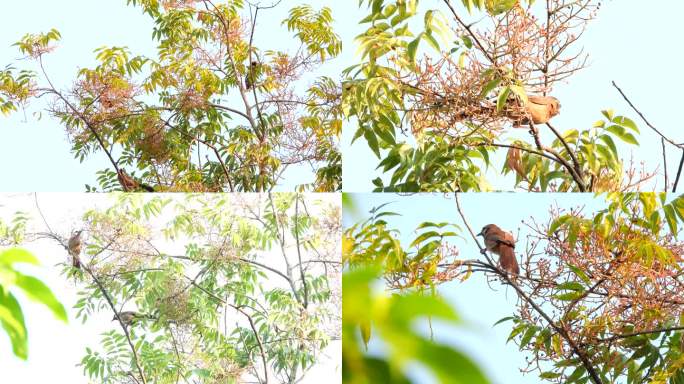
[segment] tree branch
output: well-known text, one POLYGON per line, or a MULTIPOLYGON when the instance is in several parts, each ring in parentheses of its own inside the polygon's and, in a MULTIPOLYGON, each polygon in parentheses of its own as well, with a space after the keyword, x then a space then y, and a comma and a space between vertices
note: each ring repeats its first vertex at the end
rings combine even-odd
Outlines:
POLYGON ((680 326, 678 327, 674 327, 648 330, 630 333, 624 334, 620 334, 614 335, 608 338, 597 339, 602 342, 609 341, 613 341, 619 339, 627 338, 635 336, 650 334, 660 333, 674 331, 684 330, 684 326, 680 326))
POLYGON ((589 374, 594 384, 602 384, 600 377, 592 364, 589 360, 585 353, 575 342, 566 330, 562 327, 556 324, 550 316, 536 303, 513 281, 509 278, 508 274, 497 267, 492 262, 485 248, 481 246, 476 236, 470 227, 467 220, 460 207, 459 198, 458 193, 454 193, 457 209, 463 222, 466 226, 480 251, 487 259, 491 263, 495 273, 501 277, 504 281, 515 289, 521 299, 528 303, 539 315, 543 317, 552 328, 561 336, 565 339, 573 351, 578 357, 589 374))

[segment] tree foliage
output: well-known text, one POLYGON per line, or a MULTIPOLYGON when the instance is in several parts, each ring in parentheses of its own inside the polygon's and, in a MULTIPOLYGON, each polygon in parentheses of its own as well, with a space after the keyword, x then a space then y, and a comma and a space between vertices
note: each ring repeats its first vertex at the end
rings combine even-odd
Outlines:
POLYGON ((28 332, 22 307, 15 293, 20 292, 33 301, 41 304, 51 311, 55 318, 66 323, 68 320, 65 308, 57 299, 49 287, 38 278, 28 275, 16 269, 17 265, 40 265, 39 261, 30 251, 15 247, 24 240, 27 218, 24 214, 18 213, 9 225, 0 220, 0 273, 0 323, 10 339, 14 355, 24 360, 28 359, 28 332))
POLYGON ((430 3, 417 0, 361 0, 359 5, 368 5, 368 15, 360 22, 368 27, 356 40, 363 60, 345 70, 343 106, 346 115, 358 123, 353 141, 362 138, 379 160, 377 167, 383 176, 372 180, 376 191, 484 191, 494 189, 537 191, 586 191, 603 192, 626 191, 640 187, 656 173, 638 172, 626 158, 625 152, 639 144, 639 129, 634 121, 611 110, 603 110, 601 119, 593 123, 589 121, 579 128, 557 129, 554 121, 533 124, 528 107, 532 95, 552 95, 555 86, 585 67, 587 59, 580 44, 582 35, 599 10, 600 2, 592 0, 513 1, 507 0, 476 1, 463 0, 461 5, 451 0, 430 3), (528 133, 518 132, 511 128, 524 128, 528 133))
POLYGON ((322 72, 321 66, 341 52, 342 43, 332 29, 333 17, 328 7, 317 10, 305 5, 294 6, 280 28, 294 36, 292 47, 258 47, 254 45, 257 21, 272 8, 252 5, 241 0, 220 2, 186 0, 182 1, 128 0, 128 4, 141 8, 154 22, 152 38, 159 45, 155 57, 135 54, 125 47, 102 47, 96 50, 97 67, 80 69, 71 88, 62 90, 51 82, 49 53, 61 37, 58 31, 26 35, 16 45, 23 54, 35 60, 40 74, 8 67, 0 72, 0 112, 8 113, 38 97, 50 96, 52 101, 48 109, 51 116, 59 120, 71 139, 73 155, 81 161, 97 153, 107 156, 112 168, 98 172, 99 187, 87 186, 88 190, 129 190, 118 176, 122 170, 158 191, 268 191, 286 182, 284 174, 287 169, 309 166, 315 171, 309 183, 297 187, 302 190, 335 191, 341 189, 341 160, 338 144, 341 129, 340 88, 333 78, 327 76, 311 77, 322 72))
MULTIPOLYGON (((491 284, 498 281, 514 289, 519 303, 509 316, 496 323, 512 324, 508 341, 514 341, 526 355, 523 372, 536 372, 541 380, 557 383, 653 383, 676 384, 684 381, 684 292, 682 288, 683 244, 677 239, 684 216, 684 196, 668 200, 665 194, 633 193, 606 195, 607 207, 589 214, 578 208, 552 208, 548 220, 533 217, 527 225, 526 243, 518 242, 516 249, 521 260, 521 274, 515 278, 508 275, 478 242, 457 200, 457 207, 468 231, 450 231, 446 223, 424 223, 417 225, 415 238, 408 247, 399 240, 401 234, 390 225, 394 213, 379 208, 372 211, 371 218, 347 228, 343 236, 344 261, 353 269, 379 265, 381 273, 373 276, 384 280, 384 287, 402 297, 434 297, 440 284, 456 280, 465 280, 476 274, 483 274, 491 284), (449 243, 448 239, 463 232, 470 234, 478 247, 473 250, 460 249, 449 243), (477 251, 485 256, 466 259, 459 255, 477 251)), ((384 337, 379 318, 367 316, 344 324, 345 340, 359 338, 368 344, 372 329, 380 328, 378 337, 384 337)), ((442 317, 442 312, 422 313, 427 316, 442 317)), ((387 343, 402 347, 390 339, 387 343)))
POLYGON ((442 241, 457 235, 458 227, 445 223, 426 222, 418 225, 416 237, 408 248, 401 247, 398 231, 391 229, 387 221, 398 214, 386 211, 381 206, 371 210, 371 217, 346 229, 343 238, 343 261, 348 268, 343 277, 344 292, 343 303, 343 382, 356 384, 375 383, 410 383, 413 379, 407 367, 407 363, 418 363, 429 370, 441 383, 465 384, 485 383, 489 382, 478 366, 462 351, 437 341, 417 328, 419 324, 424 326, 433 320, 438 320, 453 327, 463 326, 459 317, 452 308, 431 290, 445 275, 438 263, 443 262, 446 256, 442 241), (366 352, 372 337, 382 340, 384 353, 380 355, 366 352), (402 292, 389 296, 375 289, 376 281, 382 278, 385 282, 385 288, 402 292))
MULTIPOLYGON (((89 210, 82 217, 86 236, 84 250, 76 266, 68 255, 62 266, 64 277, 78 286, 78 299, 74 306, 76 317, 84 322, 104 317, 113 321, 98 343, 92 339, 79 365, 90 380, 108 383, 236 383, 246 381, 264 383, 297 383, 321 357, 321 351, 333 340, 340 338, 339 223, 340 209, 333 204, 297 194, 251 195, 188 195, 183 198, 147 197, 139 194, 122 194, 110 207, 89 210)), ((67 240, 56 231, 33 234, 57 242, 66 249, 67 240)))

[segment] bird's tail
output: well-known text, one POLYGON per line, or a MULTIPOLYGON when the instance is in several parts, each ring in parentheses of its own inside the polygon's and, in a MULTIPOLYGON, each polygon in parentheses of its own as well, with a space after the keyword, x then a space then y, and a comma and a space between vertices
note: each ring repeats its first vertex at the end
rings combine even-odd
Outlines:
POLYGON ((503 269, 513 276, 519 275, 519 266, 516 259, 514 248, 510 246, 505 244, 500 244, 500 262, 503 269))

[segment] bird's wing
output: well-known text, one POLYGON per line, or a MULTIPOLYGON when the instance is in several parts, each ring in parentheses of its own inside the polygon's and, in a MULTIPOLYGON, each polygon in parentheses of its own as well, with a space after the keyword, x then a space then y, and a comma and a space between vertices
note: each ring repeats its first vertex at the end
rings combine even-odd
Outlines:
POLYGON ((516 240, 512 234, 508 232, 504 232, 504 239, 508 241, 511 244, 514 248, 516 240))
POLYGON ((530 102, 536 104, 542 105, 546 105, 553 104, 556 100, 555 98, 546 96, 528 96, 529 103, 530 102))
POLYGON ((505 232, 503 232, 503 236, 495 234, 492 234, 490 238, 494 241, 499 244, 503 244, 509 246, 513 248, 515 247, 515 242, 513 238, 509 233, 505 232))

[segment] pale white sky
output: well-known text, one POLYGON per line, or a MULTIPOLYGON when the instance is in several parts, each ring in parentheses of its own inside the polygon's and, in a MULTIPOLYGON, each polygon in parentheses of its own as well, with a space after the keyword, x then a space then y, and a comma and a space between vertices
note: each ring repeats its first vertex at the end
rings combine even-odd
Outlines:
MULTIPOLYGON (((22 297, 20 301, 24 310, 29 336, 29 358, 25 362, 12 355, 9 340, 4 332, 0 332, 0 368, 3 372, 3 383, 41 383, 54 382, 76 384, 89 383, 83 374, 82 369, 76 366, 84 355, 86 346, 98 348, 101 333, 112 329, 111 313, 105 312, 93 316, 84 324, 74 318, 75 312, 72 308, 77 299, 77 289, 73 283, 67 283, 64 277, 59 275, 60 268, 55 264, 66 261, 67 256, 63 248, 53 241, 40 240, 25 246, 41 260, 42 267, 25 267, 19 268, 43 280, 66 307, 70 320, 68 325, 54 319, 47 309, 22 297)), ((51 228, 64 236, 68 236, 72 228, 79 228, 81 215, 88 209, 108 207, 111 203, 112 196, 93 194, 42 193, 37 195, 39 204, 51 228)), ((312 368, 302 383, 319 383, 323 381, 333 384, 341 383, 341 341, 333 341, 325 350, 318 364, 312 368)), ((2 194, 0 198, 0 218, 6 221, 17 211, 28 213, 32 218, 28 230, 45 231, 45 227, 36 208, 33 194, 2 194)), ((339 196, 332 194, 317 194, 315 198, 339 206, 339 196)), ((261 261, 278 268, 279 257, 261 261)), ((166 222, 161 219, 153 221, 162 226, 166 222)), ((268 284, 276 284, 276 279, 270 279, 268 284)), ((184 195, 174 195, 175 199, 182 199, 184 195)), ((263 259, 270 257, 266 252, 263 259)), ((164 247, 169 246, 160 242, 164 247)))

